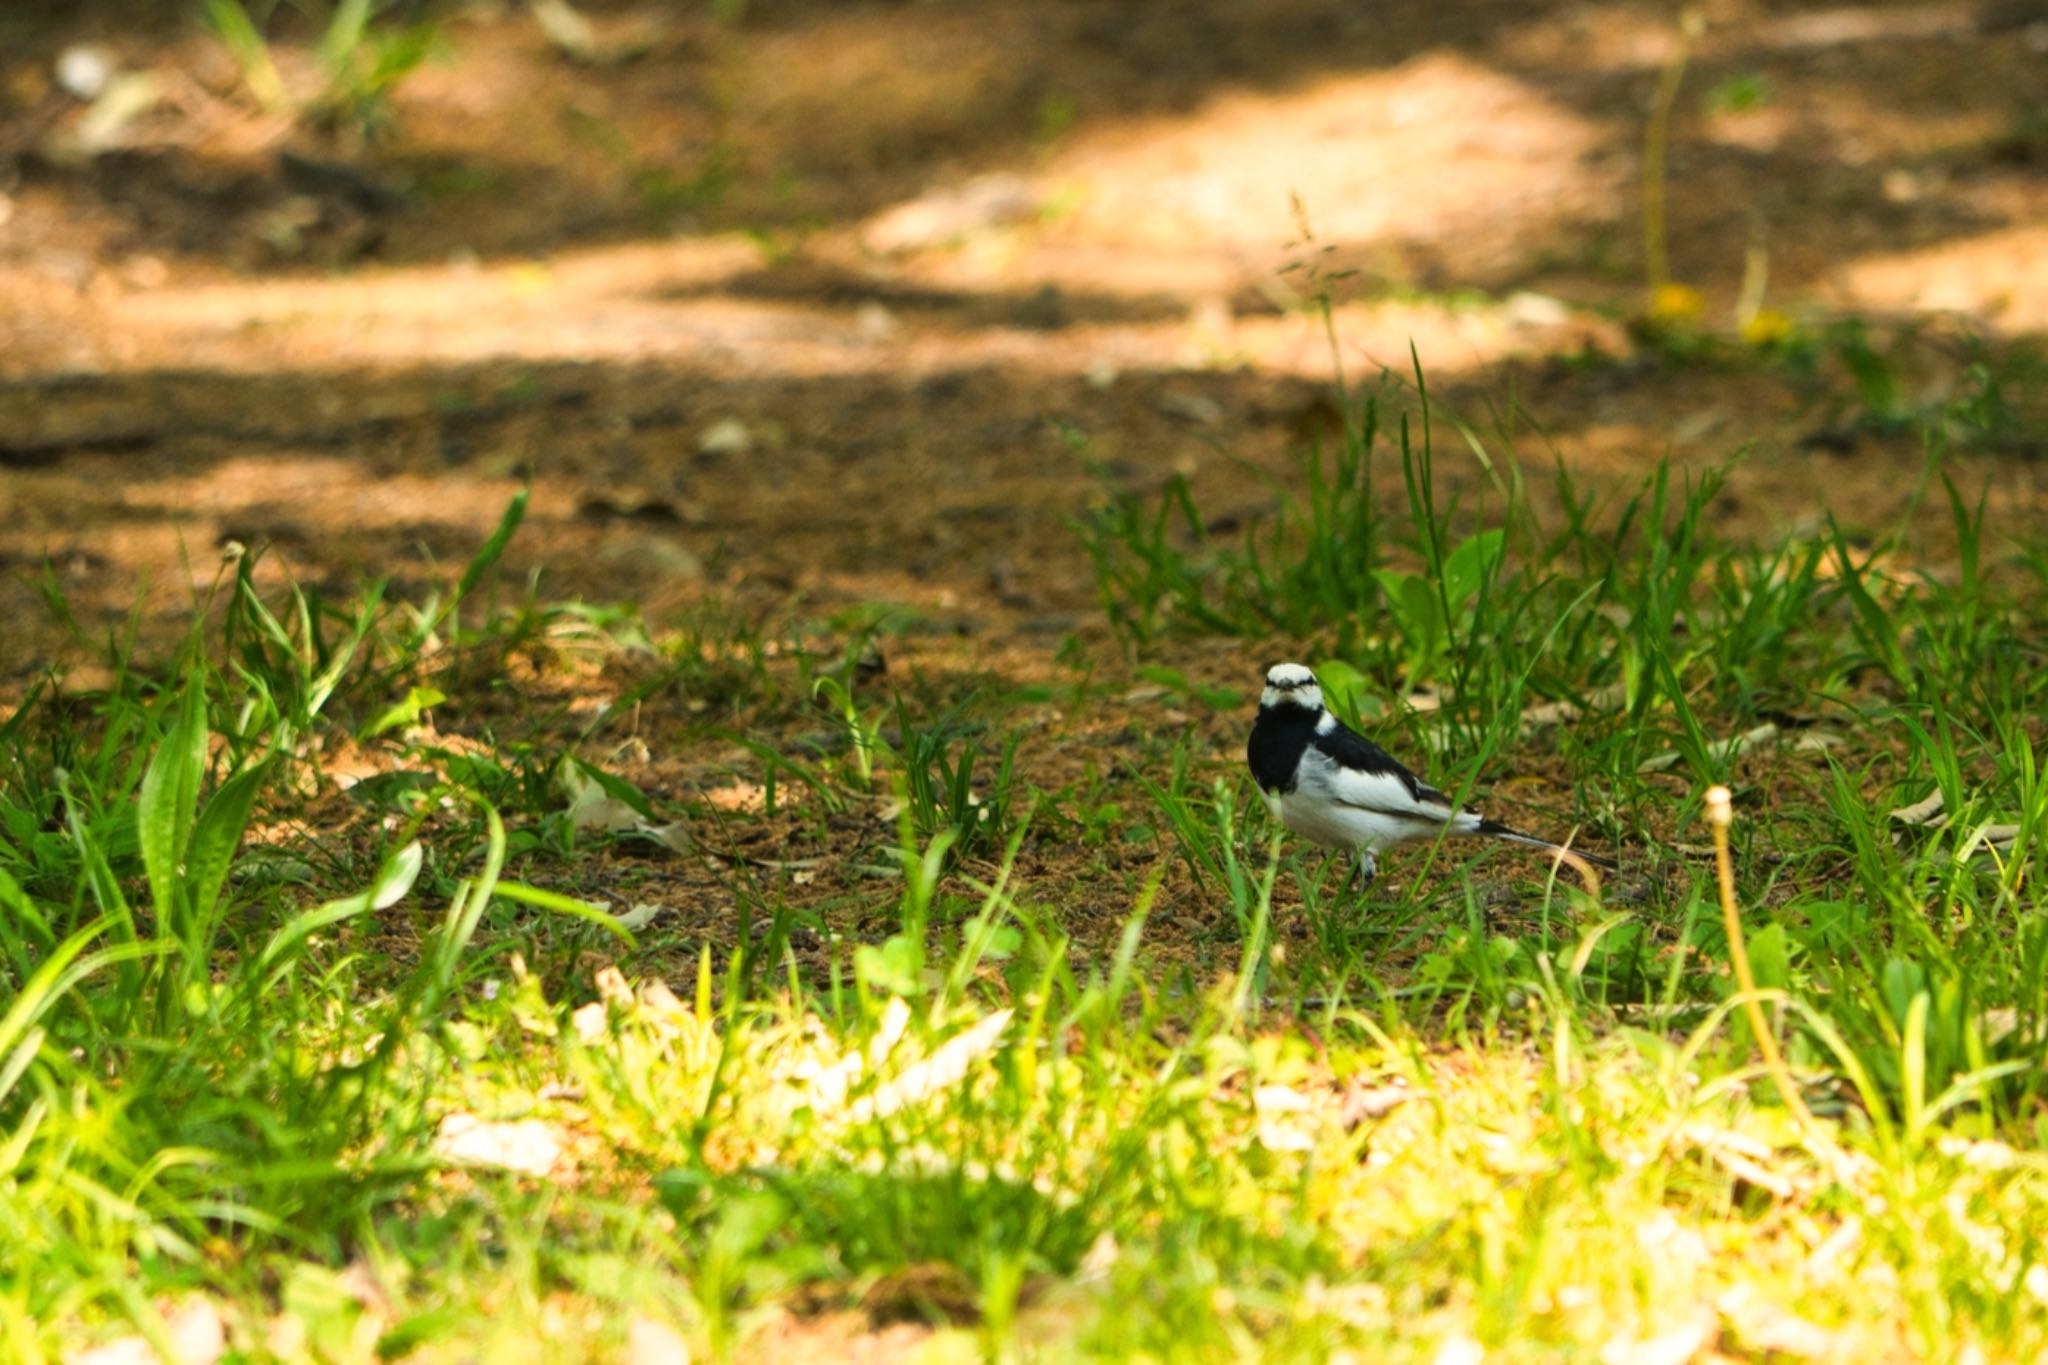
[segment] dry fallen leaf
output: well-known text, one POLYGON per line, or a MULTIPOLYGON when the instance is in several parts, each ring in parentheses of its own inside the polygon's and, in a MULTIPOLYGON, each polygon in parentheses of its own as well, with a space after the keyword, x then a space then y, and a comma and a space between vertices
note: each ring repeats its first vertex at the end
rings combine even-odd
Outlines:
POLYGON ((562 782, 571 795, 567 809, 571 827, 578 831, 619 832, 639 828, 642 818, 629 804, 608 794, 602 786, 586 777, 572 765, 563 765, 562 782))
POLYGON ((1783 1355, 1801 1359, 1843 1358, 1848 1354, 1845 1338, 1792 1313, 1761 1300, 1748 1285, 1737 1285, 1721 1295, 1715 1305, 1741 1346, 1760 1355, 1783 1355))
POLYGON ((1775 1154, 1767 1144, 1741 1133, 1697 1122, 1684 1125, 1676 1136, 1691 1143, 1735 1177, 1780 1199, 1791 1198, 1798 1188, 1792 1179, 1768 1168, 1764 1163, 1772 1159, 1775 1154))
MULTIPOLYGON (((212 1365, 224 1355, 227 1345, 226 1329, 218 1310, 209 1299, 193 1296, 164 1312, 164 1334, 170 1349, 170 1365, 212 1365)), ((164 1359, 141 1334, 133 1334, 63 1356, 66 1365, 164 1365, 164 1359)))
POLYGON ((1590 689, 1585 695, 1583 704, 1567 699, 1541 702, 1524 710, 1521 720, 1523 730, 1528 731, 1577 720, 1589 710, 1597 712, 1618 709, 1626 699, 1626 689, 1622 684, 1616 683, 1590 689))
POLYGON ((869 251, 886 256, 946 247, 982 232, 1026 220, 1039 210, 1039 195, 1030 182, 1019 175, 998 172, 982 175, 956 187, 937 189, 915 199, 893 205, 872 217, 861 231, 861 244, 869 251))
POLYGON ((1395 1084, 1367 1087, 1354 1083, 1345 1093, 1339 1111, 1339 1123, 1346 1132, 1350 1131, 1366 1121, 1383 1117, 1401 1105, 1417 1098, 1417 1092, 1403 1085, 1395 1084))
POLYGON ((1938 827, 1946 823, 1946 816, 1943 811, 1943 796, 1938 790, 1921 801, 1889 811, 1889 818, 1895 823, 1910 826, 1923 826, 1938 827))
POLYGON ((689 1365, 690 1355, 686 1342, 674 1328, 651 1318, 636 1317, 629 1322, 624 1359, 628 1365, 689 1365))
POLYGON ((589 1001, 577 1008, 572 1015, 572 1024, 580 1041, 587 1045, 594 1044, 606 1036, 609 1028, 609 1015, 606 1005, 601 1001, 589 1001))
POLYGON ((1307 1152, 1315 1149, 1314 1137, 1303 1127, 1292 1121, 1290 1116, 1305 1114, 1312 1109, 1311 1100, 1285 1085, 1258 1086, 1253 1095, 1254 1108, 1257 1115, 1257 1139, 1262 1146, 1272 1152, 1307 1152))
POLYGON ((547 1176, 566 1148, 559 1130, 542 1120, 488 1121, 469 1114, 457 1113, 444 1117, 433 1141, 433 1153, 446 1161, 462 1165, 488 1167, 538 1177, 547 1176))
POLYGON ((1556 700, 1543 702, 1525 709, 1522 716, 1522 725, 1525 730, 1541 728, 1576 720, 1583 714, 1583 709, 1576 703, 1569 700, 1556 700))
MULTIPOLYGON (((1889 819, 1901 828, 1895 835, 1895 841, 1903 840, 1912 829, 1939 830, 1949 827, 1949 817, 1945 810, 1942 793, 1938 790, 1921 801, 1889 811, 1889 819)), ((2009 851, 2017 842, 2022 828, 2017 824, 2000 823, 1982 825, 1965 837, 1969 852, 1975 852, 1974 841, 1998 852, 2009 851)))
POLYGON ((1115 1268, 1121 1254, 1121 1249, 1113 1233, 1105 1228, 1096 1237, 1078 1265, 1075 1277, 1079 1283, 1104 1281, 1115 1268))
POLYGON ((694 848, 694 839, 685 823, 679 819, 659 825, 641 824, 639 833, 675 853, 689 853, 694 848))
POLYGON ((66 131, 51 137, 43 150, 59 163, 86 160, 121 146, 132 126, 161 102, 166 91, 162 79, 150 72, 119 72, 111 75, 94 100, 66 131))
POLYGON ((615 922, 622 928, 630 932, 635 932, 646 927, 658 917, 668 911, 670 907, 655 903, 635 903, 630 909, 613 917, 615 922))
POLYGON ((568 58, 587 65, 604 66, 624 63, 645 55, 660 41, 663 31, 660 22, 647 14, 612 20, 603 30, 564 0, 531 0, 530 11, 546 38, 568 58))
POLYGON ((758 813, 765 809, 766 790, 763 785, 742 780, 735 780, 720 787, 706 790, 701 794, 705 803, 721 811, 758 813))
POLYGON ((909 1104, 916 1103, 953 1086, 965 1077, 972 1063, 996 1049, 1014 1012, 1002 1008, 935 1049, 929 1057, 904 1069, 896 1078, 878 1087, 872 1095, 855 1101, 847 1110, 848 1121, 857 1123, 886 1116, 909 1104))
POLYGON ((568 797, 567 813, 572 828, 579 832, 636 833, 676 853, 689 853, 694 847, 693 837, 685 822, 679 819, 656 825, 627 801, 611 794, 576 762, 564 761, 558 769, 557 778, 560 788, 568 797))
POLYGON ((1599 1358, 1603 1365, 1686 1365, 1700 1355, 1719 1335, 1718 1315, 1704 1305, 1698 1305, 1689 1319, 1677 1326, 1651 1337, 1641 1339, 1613 1338, 1602 1347, 1599 1358))
MULTIPOLYGON (((1739 757, 1777 739, 1782 732, 1775 723, 1765 722, 1740 735, 1712 746, 1715 754, 1724 761, 1739 757)), ((1667 750, 1642 761, 1637 768, 1638 775, 1648 775, 1674 769, 1683 757, 1675 750, 1667 750)))
POLYGON ((1486 1351, 1482 1344, 1475 1339, 1464 1335, 1452 1335, 1442 1341, 1432 1359, 1432 1365, 1481 1365, 1486 1357, 1486 1351))

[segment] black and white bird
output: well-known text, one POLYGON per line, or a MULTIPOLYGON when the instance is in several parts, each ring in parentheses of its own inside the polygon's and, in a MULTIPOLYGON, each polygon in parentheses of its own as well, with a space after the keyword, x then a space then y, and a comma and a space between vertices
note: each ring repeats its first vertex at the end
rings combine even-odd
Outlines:
POLYGON ((1326 707, 1313 671, 1297 663, 1280 663, 1269 669, 1247 748, 1249 766, 1270 810, 1288 829, 1318 845, 1352 851, 1358 863, 1353 880, 1369 885, 1376 873, 1377 853, 1393 844, 1451 834, 1488 836, 1548 850, 1556 855, 1613 869, 1616 864, 1513 829, 1455 806, 1451 798, 1420 779, 1381 748, 1348 728, 1326 707))

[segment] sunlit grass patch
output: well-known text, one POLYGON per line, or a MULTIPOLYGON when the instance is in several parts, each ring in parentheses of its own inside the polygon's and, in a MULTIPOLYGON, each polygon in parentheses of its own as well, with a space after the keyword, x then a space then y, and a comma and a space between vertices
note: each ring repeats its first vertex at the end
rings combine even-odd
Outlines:
POLYGON ((545 1000, 531 976, 463 1006, 458 1036, 472 1066, 447 1069, 428 1106, 502 1129, 535 1123, 559 1135, 559 1155, 541 1172, 515 1170, 518 1153, 474 1149, 448 1174, 423 1176, 404 1218, 379 1220, 358 1258, 337 1273, 277 1251, 263 1258, 286 1288, 223 1305, 271 1342, 338 1332, 445 1353, 490 1348, 545 1360, 503 1320, 556 1325, 593 1356, 629 1359, 628 1340, 657 1323, 695 1350, 748 1356, 799 1317, 856 1311, 917 1323, 924 1345, 971 1355, 1009 1343, 1055 1356, 1322 1357, 1334 1349, 1419 1361, 1469 1342, 1512 1361, 1587 1345, 1619 1353, 1678 1336, 1721 1349, 1828 1359, 1948 1350, 1975 1340, 2022 1358, 2048 1339, 2048 1305, 2011 1230, 2043 1215, 2040 1159, 2001 1143, 1943 1138, 1910 1152, 1818 1154, 1740 1076, 1702 1076, 1715 1023, 1687 1036, 1607 1027, 1538 1001, 1512 1026, 1444 1051, 1385 1036, 1366 1019, 1257 1023, 1212 1000, 1169 1042, 1162 1027, 1186 1014, 1134 975, 1073 988, 1049 985, 1053 1001, 849 994, 843 1016, 808 1013, 788 998, 732 1005, 611 974, 600 999, 574 1009, 545 1000))

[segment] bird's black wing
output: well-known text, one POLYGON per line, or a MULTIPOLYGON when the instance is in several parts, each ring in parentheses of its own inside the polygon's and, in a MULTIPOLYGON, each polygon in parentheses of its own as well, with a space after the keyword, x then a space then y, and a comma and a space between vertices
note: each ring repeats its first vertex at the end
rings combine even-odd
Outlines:
MULTIPOLYGON (((1333 729, 1316 733, 1312 742, 1340 768, 1364 777, 1395 781, 1416 807, 1440 807, 1446 815, 1453 809, 1448 797, 1419 778, 1379 746, 1340 723, 1333 729)), ((1423 814, 1408 810, 1387 810, 1382 804, 1359 802, 1362 808, 1382 810, 1390 814, 1423 814)))

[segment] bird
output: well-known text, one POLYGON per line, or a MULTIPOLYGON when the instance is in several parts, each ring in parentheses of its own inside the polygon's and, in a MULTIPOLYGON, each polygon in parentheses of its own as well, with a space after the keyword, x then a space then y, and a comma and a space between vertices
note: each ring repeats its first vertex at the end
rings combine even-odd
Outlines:
POLYGON ((1304 665, 1286 661, 1268 669, 1258 711, 1247 742, 1247 762, 1269 810, 1286 828, 1317 845, 1350 851, 1357 861, 1351 880, 1362 892, 1376 877, 1378 852, 1402 842, 1449 834, 1486 836, 1551 851, 1555 856, 1615 869, 1616 863, 1520 831, 1457 806, 1449 796, 1422 780, 1379 746, 1347 727, 1327 708, 1314 673, 1304 665))

